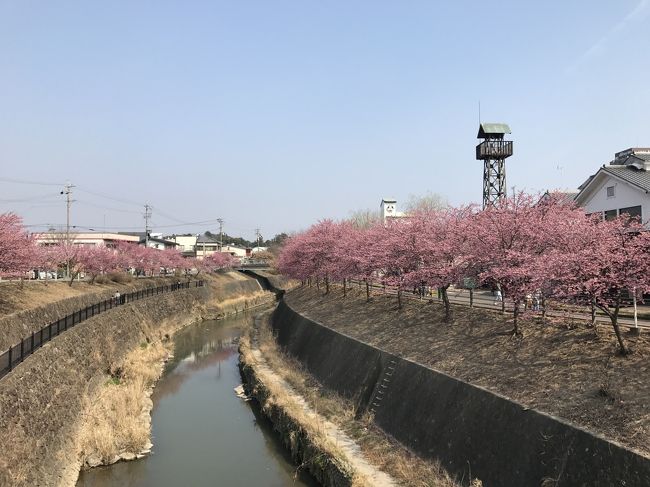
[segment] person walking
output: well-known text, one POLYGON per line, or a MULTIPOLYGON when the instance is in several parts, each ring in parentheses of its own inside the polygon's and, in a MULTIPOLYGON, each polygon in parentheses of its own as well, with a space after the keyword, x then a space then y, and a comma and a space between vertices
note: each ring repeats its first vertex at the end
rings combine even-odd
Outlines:
POLYGON ((495 292, 495 299, 494 304, 497 305, 497 304, 502 302, 503 300, 502 292, 501 291, 500 287, 497 287, 496 291, 495 292))
POLYGON ((540 309, 540 297, 539 293, 536 292, 533 296, 532 299, 532 310, 535 311, 539 311, 540 309))

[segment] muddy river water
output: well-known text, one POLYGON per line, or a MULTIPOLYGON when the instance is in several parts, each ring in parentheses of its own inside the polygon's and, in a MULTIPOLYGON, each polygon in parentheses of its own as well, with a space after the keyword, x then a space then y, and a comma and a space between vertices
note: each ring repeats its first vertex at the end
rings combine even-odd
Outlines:
POLYGON ((242 331, 254 318, 251 313, 219 321, 207 321, 182 329, 175 337, 175 356, 166 366, 163 376, 157 385, 153 395, 152 430, 154 447, 151 455, 145 458, 82 472, 76 487, 207 486, 314 486, 319 485, 305 474, 296 475, 296 468, 268 423, 251 404, 237 397, 233 390, 241 381, 238 368, 237 341, 242 331))

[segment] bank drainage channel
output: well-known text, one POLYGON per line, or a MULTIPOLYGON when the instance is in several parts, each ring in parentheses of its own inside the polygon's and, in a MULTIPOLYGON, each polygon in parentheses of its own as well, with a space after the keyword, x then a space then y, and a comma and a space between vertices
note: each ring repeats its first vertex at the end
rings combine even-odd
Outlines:
POLYGON ((390 487, 398 485, 389 475, 369 463, 364 457, 358 444, 331 422, 315 412, 307 403, 303 397, 294 390, 292 386, 274 372, 267 364, 266 360, 255 344, 251 343, 251 351, 256 362, 255 367, 256 373, 266 381, 273 382, 286 391, 291 400, 301 408, 309 418, 321 424, 326 434, 344 454, 346 460, 360 476, 368 480, 368 485, 375 487, 390 487))

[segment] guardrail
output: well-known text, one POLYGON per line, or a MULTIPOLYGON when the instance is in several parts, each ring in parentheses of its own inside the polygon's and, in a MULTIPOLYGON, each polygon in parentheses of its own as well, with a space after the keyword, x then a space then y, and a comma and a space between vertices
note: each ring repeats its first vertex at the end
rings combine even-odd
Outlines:
MULTIPOLYGON (((478 291, 471 291, 463 289, 448 289, 448 296, 451 304, 467 306, 497 311, 501 311, 503 306, 504 312, 514 313, 514 303, 506 297, 503 304, 488 292, 478 291)), ((559 309, 551 308, 547 305, 546 317, 560 317, 579 320, 590 321, 591 317, 590 312, 571 309, 559 309)), ((618 324, 623 327, 633 329, 650 329, 650 321, 642 318, 637 319, 638 328, 634 323, 633 318, 623 315, 619 315, 618 324)), ((402 289, 402 298, 419 300, 432 299, 442 302, 435 291, 421 294, 408 289, 402 289)), ((373 291, 391 295, 397 295, 397 287, 373 283, 369 285, 373 291)), ((611 325, 611 319, 598 311, 595 317, 596 325, 611 325)), ((350 284, 365 285, 364 281, 350 280, 350 284)), ((539 303, 539 309, 531 311, 541 313, 543 308, 539 303)))
POLYGON ((0 379, 8 373, 17 365, 43 345, 67 330, 96 315, 119 306, 152 296, 197 287, 202 287, 205 283, 200 280, 191 282, 185 282, 143 289, 104 300, 74 312, 64 317, 43 326, 40 330, 32 332, 30 336, 23 339, 18 344, 11 346, 0 355, 0 379))

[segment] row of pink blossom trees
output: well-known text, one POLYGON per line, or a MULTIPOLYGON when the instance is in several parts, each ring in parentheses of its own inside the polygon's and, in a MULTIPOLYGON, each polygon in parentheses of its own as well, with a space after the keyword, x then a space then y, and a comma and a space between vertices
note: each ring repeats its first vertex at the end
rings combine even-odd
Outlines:
POLYGON ((116 271, 133 270, 142 275, 154 275, 176 272, 187 274, 231 268, 237 265, 237 260, 228 253, 215 253, 202 260, 183 257, 179 251, 174 249, 160 250, 129 243, 121 243, 115 248, 100 246, 83 246, 63 239, 51 245, 37 245, 33 237, 26 231, 19 216, 12 213, 0 214, 0 277, 24 277, 31 271, 45 271, 47 275, 60 269, 69 269, 70 284, 82 273, 88 276, 92 283, 100 275, 116 271))
POLYGON ((342 281, 345 295, 347 279, 365 280, 368 298, 370 282, 377 280, 396 287, 399 308, 404 289, 426 286, 439 289, 449 318, 451 309, 446 289, 470 277, 479 285, 498 287, 514 304, 514 333, 519 334, 519 314, 527 296, 534 294, 571 304, 585 304, 601 310, 610 318, 621 352, 627 352, 618 321, 619 311, 631 294, 640 298, 650 290, 650 235, 639 222, 622 217, 613 221, 603 221, 595 216, 589 216, 557 195, 539 197, 520 193, 498 206, 480 210, 474 206, 419 212, 403 219, 393 219, 362 228, 349 221, 323 220, 287 241, 278 260, 278 267, 285 275, 304 281, 311 279, 323 280, 328 293, 331 280, 342 281))

